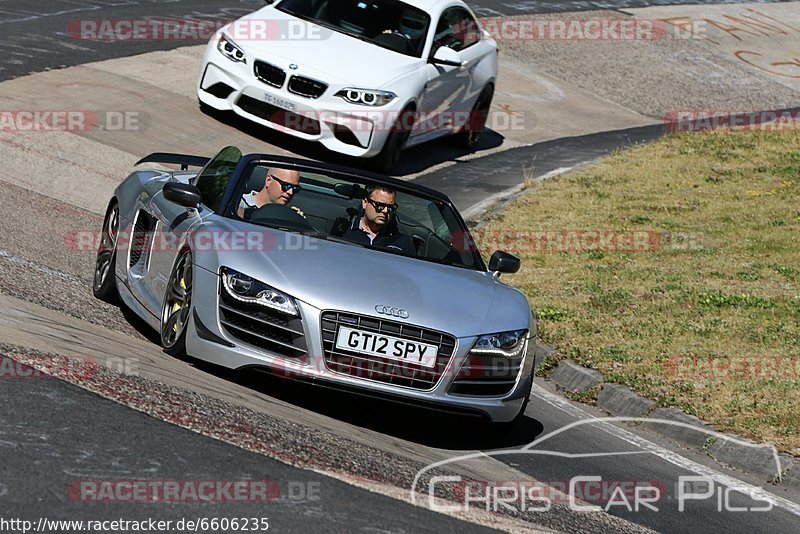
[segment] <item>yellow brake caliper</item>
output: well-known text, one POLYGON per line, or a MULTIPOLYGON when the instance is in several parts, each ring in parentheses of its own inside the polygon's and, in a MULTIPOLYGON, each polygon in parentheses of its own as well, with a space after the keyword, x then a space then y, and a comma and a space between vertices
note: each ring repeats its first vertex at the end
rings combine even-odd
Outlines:
MULTIPOLYGON (((176 302, 173 305, 171 313, 173 314, 181 308, 180 304, 176 302)), ((180 281, 180 286, 186 291, 186 287, 184 278, 182 277, 180 281)), ((173 331, 177 333, 177 321, 173 326, 173 331)))

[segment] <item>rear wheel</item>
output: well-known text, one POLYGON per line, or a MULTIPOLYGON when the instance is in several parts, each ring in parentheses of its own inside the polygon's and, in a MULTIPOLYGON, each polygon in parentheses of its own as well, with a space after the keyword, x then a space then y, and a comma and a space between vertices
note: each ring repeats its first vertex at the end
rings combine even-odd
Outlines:
POLYGON ((99 299, 111 303, 117 303, 119 298, 116 285, 115 268, 117 244, 119 229, 119 206, 116 202, 109 207, 103 224, 101 237, 96 259, 96 264, 93 279, 93 295, 99 299))
POLYGON ((186 355, 185 337, 192 305, 192 282, 193 275, 192 254, 190 250, 185 250, 178 256, 169 279, 162 309, 161 324, 161 343, 167 353, 176 356, 182 357, 186 355))
POLYGON ((414 112, 413 108, 405 108, 401 113, 391 130, 380 153, 371 160, 372 166, 376 171, 383 173, 389 173, 397 163, 408 139, 413 125, 414 112))
POLYGON ((456 140, 459 145, 468 150, 473 151, 477 145, 486 123, 493 96, 494 89, 492 85, 487 85, 483 90, 474 104, 467 122, 456 136, 456 140))

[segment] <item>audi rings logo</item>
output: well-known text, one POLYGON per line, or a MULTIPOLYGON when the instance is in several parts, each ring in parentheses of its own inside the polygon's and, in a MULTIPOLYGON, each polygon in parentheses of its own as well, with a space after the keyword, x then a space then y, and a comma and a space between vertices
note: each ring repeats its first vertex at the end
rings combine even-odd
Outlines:
POLYGON ((375 310, 380 314, 389 315, 405 319, 409 317, 409 314, 406 310, 397 308, 380 305, 376 305, 375 310))

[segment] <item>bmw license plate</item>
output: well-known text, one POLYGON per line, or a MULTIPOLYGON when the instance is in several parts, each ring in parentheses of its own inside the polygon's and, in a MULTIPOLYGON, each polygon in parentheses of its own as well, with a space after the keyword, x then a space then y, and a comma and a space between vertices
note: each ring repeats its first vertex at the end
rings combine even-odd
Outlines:
POLYGON ((336 348, 407 363, 411 363, 429 368, 435 366, 437 358, 438 347, 434 345, 400 338, 377 333, 354 329, 341 326, 339 330, 335 344, 336 348))
POLYGON ((280 108, 292 111, 296 111, 297 107, 296 104, 284 99, 280 98, 269 93, 265 93, 265 101, 268 103, 280 108))

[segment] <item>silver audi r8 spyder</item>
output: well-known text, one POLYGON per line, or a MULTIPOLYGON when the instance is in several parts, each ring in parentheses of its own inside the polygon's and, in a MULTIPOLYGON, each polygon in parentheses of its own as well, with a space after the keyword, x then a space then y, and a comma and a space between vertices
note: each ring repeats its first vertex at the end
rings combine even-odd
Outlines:
POLYGON ((164 349, 172 355, 187 355, 229 368, 260 368, 291 378, 445 412, 482 418, 496 423, 515 423, 527 403, 534 375, 535 318, 523 294, 499 281, 499 275, 519 270, 519 259, 498 250, 485 265, 464 222, 448 196, 429 188, 375 174, 302 159, 259 154, 245 155, 229 146, 212 158, 156 153, 139 161, 180 165, 181 170, 136 170, 120 184, 109 203, 100 237, 93 287, 95 297, 109 301, 120 300, 160 333, 164 349), (362 226, 368 203, 387 213, 385 225, 374 238, 352 239, 362 226), (404 247, 385 246, 384 234, 404 240, 404 247), (264 193, 275 189, 281 197, 264 202, 264 193), (375 202, 371 196, 395 201, 375 202))

